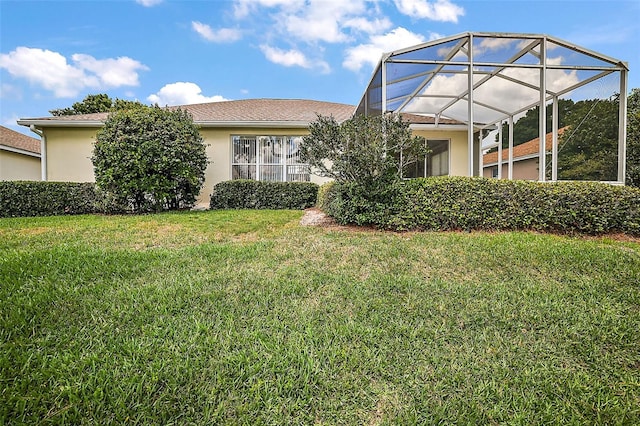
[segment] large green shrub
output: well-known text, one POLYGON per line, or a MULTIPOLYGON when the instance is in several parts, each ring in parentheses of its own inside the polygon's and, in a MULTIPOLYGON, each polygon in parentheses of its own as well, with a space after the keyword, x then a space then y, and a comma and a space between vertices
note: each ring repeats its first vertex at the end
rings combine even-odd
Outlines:
POLYGON ((83 214, 96 212, 96 190, 94 183, 47 182, 33 181, 0 181, 0 217, 16 217, 62 215, 67 214, 83 214))
POLYGON ((214 187, 210 202, 210 209, 304 209, 315 205, 318 192, 318 184, 306 182, 272 182, 249 180, 232 180, 219 183, 214 187))
POLYGON ((188 112, 182 110, 140 106, 136 108, 116 111, 110 114, 103 128, 98 132, 92 159, 98 188, 102 190, 109 206, 113 210, 140 212, 181 209, 192 207, 204 181, 204 173, 208 162, 204 143, 198 129, 188 112))
POLYGON ((364 191, 360 186, 352 184, 337 184, 329 193, 330 199, 324 201, 327 213, 343 224, 373 225, 381 228, 397 230, 534 230, 567 233, 595 234, 617 232, 640 235, 640 190, 636 188, 616 186, 593 182, 572 182, 542 183, 523 181, 494 180, 481 178, 448 177, 419 179, 397 182, 385 189, 374 193, 364 191))
POLYGON ((340 183, 355 182, 367 188, 380 188, 401 177, 403 168, 428 152, 423 138, 413 136, 408 123, 403 121, 399 114, 385 114, 372 116, 358 115, 339 124, 333 117, 319 116, 309 127, 309 134, 305 137, 300 149, 302 161, 309 164, 313 173, 325 177, 329 177, 340 183))

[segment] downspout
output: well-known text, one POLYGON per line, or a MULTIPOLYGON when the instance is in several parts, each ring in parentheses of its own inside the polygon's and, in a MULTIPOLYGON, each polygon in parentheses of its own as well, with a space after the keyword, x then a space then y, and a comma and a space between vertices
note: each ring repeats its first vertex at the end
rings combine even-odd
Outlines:
POLYGON ((42 131, 38 129, 33 124, 28 128, 34 133, 40 136, 41 158, 41 181, 47 181, 47 158, 46 141, 46 137, 42 131))

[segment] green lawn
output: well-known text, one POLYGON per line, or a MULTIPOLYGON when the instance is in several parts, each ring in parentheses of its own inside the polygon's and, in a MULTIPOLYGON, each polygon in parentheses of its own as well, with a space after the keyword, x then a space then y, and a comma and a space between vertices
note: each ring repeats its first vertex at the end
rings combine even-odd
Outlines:
POLYGON ((585 239, 526 233, 392 233, 299 227, 300 211, 217 211, 139 216, 86 216, 0 220, 0 423, 19 424, 365 424, 640 424, 640 244, 603 238, 585 239))

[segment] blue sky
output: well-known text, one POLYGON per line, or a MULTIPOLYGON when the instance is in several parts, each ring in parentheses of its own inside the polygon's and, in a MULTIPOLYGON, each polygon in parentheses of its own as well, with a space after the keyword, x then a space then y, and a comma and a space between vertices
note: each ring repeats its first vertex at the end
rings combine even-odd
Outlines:
POLYGON ((384 52, 467 31, 540 33, 552 35, 629 63, 629 88, 640 87, 640 0, 470 1, 444 0, 243 0, 197 1, 147 0, 58 1, 0 0, 0 124, 27 133, 14 123, 18 118, 48 116, 51 109, 66 107, 90 94, 107 93, 112 97, 168 105, 248 98, 304 98, 357 104, 370 78, 374 65, 384 52))

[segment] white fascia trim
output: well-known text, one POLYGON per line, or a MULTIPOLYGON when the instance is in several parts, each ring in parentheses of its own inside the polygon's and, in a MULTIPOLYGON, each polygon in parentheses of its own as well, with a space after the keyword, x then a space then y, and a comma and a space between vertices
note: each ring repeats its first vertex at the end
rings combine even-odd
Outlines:
POLYGON ((285 128, 308 128, 311 123, 304 121, 194 121, 195 124, 201 127, 208 128, 285 128))
MULTIPOLYGON (((195 125, 205 128, 224 128, 226 127, 241 128, 308 128, 310 123, 305 121, 194 121, 195 125)), ((40 128, 45 127, 70 127, 97 128, 105 126, 103 121, 87 121, 65 120, 30 120, 18 120, 17 123, 24 126, 29 126, 33 125, 40 128)))
POLYGON ((51 120, 33 120, 27 119, 25 120, 18 120, 17 122, 19 125, 28 126, 32 125, 40 128, 45 127, 79 127, 90 128, 103 127, 105 122, 99 121, 91 121, 51 120))
POLYGON ((463 124, 450 125, 446 124, 441 124, 436 126, 435 124, 410 124, 410 129, 415 130, 423 130, 446 131, 467 131, 467 125, 463 124))
POLYGON ((34 157, 39 158, 41 158, 41 154, 17 148, 4 145, 0 145, 0 150, 3 150, 15 153, 34 157))

